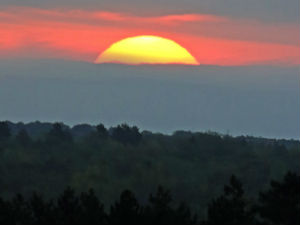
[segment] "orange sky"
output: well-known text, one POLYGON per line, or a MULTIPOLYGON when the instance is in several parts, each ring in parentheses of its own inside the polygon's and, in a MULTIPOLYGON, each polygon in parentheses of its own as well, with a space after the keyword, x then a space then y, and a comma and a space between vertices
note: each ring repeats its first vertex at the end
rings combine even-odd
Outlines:
POLYGON ((140 35, 156 35, 171 39, 177 42, 187 49, 201 64, 228 65, 248 65, 253 64, 300 65, 300 32, 297 24, 285 23, 276 24, 259 21, 241 20, 237 21, 231 18, 220 17, 215 15, 197 14, 165 15, 144 17, 112 12, 96 11, 44 9, 17 7, 0 9, 0 58, 28 57, 60 58, 70 60, 79 60, 93 62, 95 58, 111 44, 126 37, 140 35))

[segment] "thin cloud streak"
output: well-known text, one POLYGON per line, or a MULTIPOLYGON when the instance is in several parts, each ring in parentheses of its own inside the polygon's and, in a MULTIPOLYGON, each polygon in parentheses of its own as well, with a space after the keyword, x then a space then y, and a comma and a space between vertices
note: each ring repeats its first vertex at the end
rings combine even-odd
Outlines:
POLYGON ((157 35, 172 39, 188 49, 197 59, 201 64, 232 65, 267 64, 299 65, 300 55, 298 27, 293 24, 281 24, 277 26, 256 21, 234 21, 229 18, 219 17, 214 15, 198 14, 167 15, 151 17, 142 17, 119 13, 99 11, 67 10, 52 9, 52 10, 16 7, 17 8, 8 8, 4 11, 0 11, 0 58, 17 55, 19 56, 32 57, 36 56, 72 59, 87 61, 94 61, 98 54, 114 42, 126 37, 140 35, 157 35))
POLYGON ((34 19, 49 19, 54 20, 75 19, 82 19, 83 22, 89 19, 111 21, 118 22, 122 21, 131 22, 137 22, 144 23, 142 22, 169 24, 185 22, 220 22, 228 20, 224 17, 221 17, 213 15, 205 14, 171 14, 169 15, 144 17, 126 14, 107 11, 88 11, 76 9, 72 10, 65 10, 53 9, 51 10, 47 9, 43 9, 23 7, 10 7, 5 10, 8 12, 0 12, 0 16, 20 17, 24 17, 34 19))
POLYGON ((21 24, 31 21, 56 22, 64 22, 78 24, 88 24, 100 26, 125 26, 129 28, 142 28, 146 26, 153 29, 158 30, 180 31, 181 33, 188 34, 237 40, 247 40, 289 44, 298 46, 300 42, 300 29, 298 24, 288 23, 265 23, 258 21, 240 19, 240 20, 213 15, 203 14, 174 14, 150 17, 145 17, 130 15, 122 13, 103 11, 88 11, 76 9, 72 10, 47 9, 43 9, 23 7, 8 8, 2 12, 0 10, 0 18, 4 21, 10 22, 15 21, 21 24))

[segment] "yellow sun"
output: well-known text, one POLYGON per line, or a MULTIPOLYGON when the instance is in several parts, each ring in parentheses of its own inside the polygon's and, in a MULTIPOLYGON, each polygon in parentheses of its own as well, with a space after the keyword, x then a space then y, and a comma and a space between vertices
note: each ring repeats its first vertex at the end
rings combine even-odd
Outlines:
POLYGON ((113 44, 102 53, 98 57, 95 61, 95 63, 119 63, 136 65, 139 64, 184 64, 197 65, 199 64, 195 58, 184 48, 172 40, 156 36, 136 36, 134 37, 126 38, 119 41, 113 44))

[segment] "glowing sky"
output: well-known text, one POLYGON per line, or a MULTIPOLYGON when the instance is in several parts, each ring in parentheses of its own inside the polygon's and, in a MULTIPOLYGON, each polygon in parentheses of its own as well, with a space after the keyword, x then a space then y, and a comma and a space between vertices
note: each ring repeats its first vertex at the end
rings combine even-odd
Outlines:
MULTIPOLYGON (((300 106, 299 84, 300 50, 300 0, 112 0, 22 0, 0 0, 0 106, 0 120, 24 121, 61 121, 69 124, 88 123, 97 124, 101 122, 109 126, 125 122, 146 129, 162 132, 171 132, 178 129, 201 131, 210 130, 225 133, 278 137, 299 138, 300 130, 299 114, 300 106), (113 64, 94 64, 95 60, 113 45, 126 38, 142 35, 157 36, 171 40, 188 51, 200 65, 193 66, 179 65, 147 65, 133 66, 113 64)), ((151 46, 141 46, 141 50, 151 46)))
POLYGON ((104 11, 100 9, 66 8, 49 7, 45 8, 38 8, 19 6, 2 6, 0 10, 0 58, 53 58, 93 62, 97 56, 112 44, 124 38, 140 35, 155 35, 170 39, 185 47, 196 59, 201 64, 226 65, 249 65, 256 64, 279 65, 300 65, 300 32, 298 23, 290 20, 279 22, 270 21, 262 19, 255 19, 238 17, 238 19, 231 16, 203 13, 171 13, 166 9, 167 13, 158 15, 149 11, 146 16, 137 15, 132 13, 119 11, 104 11))

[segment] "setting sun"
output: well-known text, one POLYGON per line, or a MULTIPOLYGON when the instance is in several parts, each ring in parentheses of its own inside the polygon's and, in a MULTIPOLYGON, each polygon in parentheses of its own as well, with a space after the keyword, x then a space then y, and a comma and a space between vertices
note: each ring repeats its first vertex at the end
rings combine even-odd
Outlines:
POLYGON ((95 63, 119 63, 135 65, 140 64, 182 64, 197 65, 199 64, 195 58, 183 47, 178 44, 172 40, 156 36, 138 36, 134 37, 126 38, 114 43, 101 54, 99 56, 95 61, 95 63))

